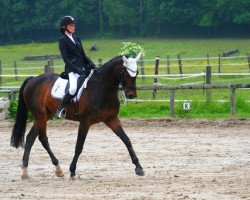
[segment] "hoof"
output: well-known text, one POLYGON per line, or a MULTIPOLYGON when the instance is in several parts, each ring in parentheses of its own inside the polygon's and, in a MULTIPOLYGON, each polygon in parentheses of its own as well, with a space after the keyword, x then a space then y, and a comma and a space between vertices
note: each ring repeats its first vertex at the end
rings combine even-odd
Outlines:
POLYGON ((142 168, 136 168, 135 171, 136 175, 140 176, 144 176, 145 174, 142 168))
POLYGON ((72 176, 71 175, 70 180, 73 180, 74 181, 78 179, 76 176, 72 176))
POLYGON ((28 168, 23 166, 22 166, 21 167, 23 171, 21 178, 24 180, 30 180, 30 177, 28 175, 28 168))
POLYGON ((55 175, 58 177, 63 177, 64 175, 63 171, 55 171, 55 175))
POLYGON ((20 177, 24 180, 30 180, 31 179, 28 175, 24 174, 20 177))

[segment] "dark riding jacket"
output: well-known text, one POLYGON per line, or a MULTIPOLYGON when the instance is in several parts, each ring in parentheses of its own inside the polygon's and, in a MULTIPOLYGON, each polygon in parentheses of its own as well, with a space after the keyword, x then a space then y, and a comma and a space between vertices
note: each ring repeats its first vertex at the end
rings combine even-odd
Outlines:
POLYGON ((96 67, 94 63, 87 57, 84 51, 80 38, 74 35, 73 36, 75 43, 70 39, 67 35, 63 34, 59 41, 59 49, 61 53, 63 59, 65 63, 65 71, 67 74, 71 72, 77 73, 81 75, 82 74, 88 75, 89 74, 91 69, 95 69, 96 67))

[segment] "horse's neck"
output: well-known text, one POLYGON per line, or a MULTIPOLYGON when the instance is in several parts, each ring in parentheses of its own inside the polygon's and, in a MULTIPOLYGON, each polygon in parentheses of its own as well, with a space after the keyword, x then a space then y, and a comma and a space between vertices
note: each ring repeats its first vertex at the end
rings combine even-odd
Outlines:
POLYGON ((102 82, 114 87, 118 87, 120 82, 121 70, 122 72, 123 67, 123 63, 121 59, 117 59, 119 60, 115 61, 111 64, 107 66, 102 66, 104 67, 100 69, 99 74, 99 78, 102 82))
POLYGON ((123 62, 113 62, 113 61, 106 64, 97 71, 93 76, 92 80, 88 86, 91 92, 91 98, 95 100, 94 101, 95 106, 100 107, 107 104, 111 103, 112 106, 119 106, 118 91, 120 78, 121 74, 121 70, 123 69, 123 62))

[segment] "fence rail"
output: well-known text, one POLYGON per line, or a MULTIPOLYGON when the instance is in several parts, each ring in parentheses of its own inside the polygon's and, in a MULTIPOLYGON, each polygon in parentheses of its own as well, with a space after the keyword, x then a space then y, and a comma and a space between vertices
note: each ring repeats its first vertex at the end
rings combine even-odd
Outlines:
MULTIPOLYGON (((149 90, 153 91, 162 90, 169 90, 170 94, 170 115, 173 117, 175 114, 175 90, 186 89, 204 89, 208 90, 213 89, 230 89, 230 113, 232 117, 235 117, 236 113, 236 104, 235 95, 236 89, 240 89, 240 88, 244 89, 248 89, 250 88, 250 84, 227 84, 223 85, 217 84, 206 84, 204 85, 183 85, 171 86, 163 85, 143 86, 137 86, 136 90, 149 90)), ((13 90, 0 90, 0 93, 8 93, 9 99, 14 99, 19 91, 20 90, 17 89, 13 90)), ((206 99, 206 101, 210 101, 210 99, 206 99)))
MULTIPOLYGON (((153 90, 153 94, 158 90, 169 90, 170 92, 170 115, 173 117, 175 114, 175 90, 184 89, 205 89, 210 91, 210 89, 230 89, 230 112, 232 117, 235 117, 236 111, 236 105, 235 94, 235 90, 241 88, 250 88, 250 84, 228 84, 222 85, 214 84, 216 85, 210 84, 206 84, 204 85, 185 85, 169 86, 163 85, 143 86, 139 86, 138 85, 137 90, 153 90)), ((207 98, 206 101, 211 101, 211 95, 210 98, 207 98)))
POLYGON ((224 89, 229 88, 227 89, 233 88, 237 89, 238 88, 250 88, 250 84, 224 84, 226 85, 218 84, 206 84, 204 85, 178 85, 174 86, 162 85, 142 86, 137 86, 137 90, 155 90, 153 89, 160 90, 168 90, 185 89, 224 89))

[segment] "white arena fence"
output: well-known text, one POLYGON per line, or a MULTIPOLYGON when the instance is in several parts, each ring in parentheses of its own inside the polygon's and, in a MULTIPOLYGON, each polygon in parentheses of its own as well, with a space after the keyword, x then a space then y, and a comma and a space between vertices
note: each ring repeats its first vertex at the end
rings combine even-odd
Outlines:
MULTIPOLYGON (((207 66, 211 66, 211 72, 212 82, 209 84, 224 84, 225 78, 229 82, 236 82, 245 81, 241 83, 250 82, 250 64, 249 62, 250 58, 248 54, 247 56, 215 57, 185 58, 177 57, 179 58, 168 58, 144 59, 138 63, 138 69, 139 73, 137 81, 137 86, 150 85, 156 85, 160 86, 169 85, 194 85, 207 84, 207 75, 206 70, 207 66)), ((54 71, 58 73, 62 72, 65 68, 61 59, 57 60, 50 60, 46 63, 45 61, 21 61, 9 63, 0 62, 0 90, 13 90, 19 88, 26 77, 33 76, 37 76, 37 75, 45 72, 47 67, 48 71, 54 71)), ((100 66, 108 60, 97 59, 99 61, 94 63, 100 66)), ((145 101, 151 101, 151 99, 145 99, 145 101)), ((161 101, 161 99, 154 99, 157 101, 161 101)))

